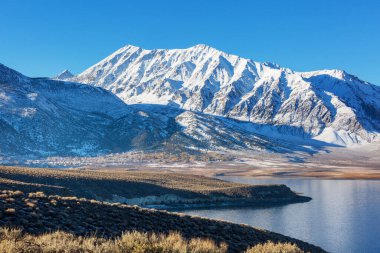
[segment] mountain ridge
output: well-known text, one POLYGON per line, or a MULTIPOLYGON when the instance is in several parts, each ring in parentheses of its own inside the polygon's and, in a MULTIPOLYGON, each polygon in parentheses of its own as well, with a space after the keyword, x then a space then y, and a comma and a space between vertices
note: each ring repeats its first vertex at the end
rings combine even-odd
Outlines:
POLYGON ((380 87, 375 86, 343 71, 331 70, 308 72, 296 72, 270 63, 259 63, 222 52, 204 45, 198 45, 187 49, 175 50, 146 50, 133 46, 124 47, 79 75, 63 80, 51 78, 31 78, 0 64, 0 129, 4 135, 0 142, 0 156, 40 157, 55 156, 95 156, 135 150, 173 152, 191 152, 239 150, 265 150, 278 153, 306 152, 314 153, 330 146, 347 146, 373 142, 380 139, 380 87))
POLYGON ((0 156, 5 163, 8 158, 16 157, 17 161, 21 162, 25 159, 37 159, 41 157, 60 156, 97 156, 106 154, 126 152, 133 150, 153 151, 158 150, 177 153, 185 151, 196 152, 203 150, 233 149, 266 150, 291 150, 273 138, 269 138, 246 129, 242 125, 223 118, 166 106, 154 105, 128 105, 112 93, 102 88, 80 83, 43 78, 29 78, 3 65, 0 65, 0 130, 2 134, 0 141, 0 156))
POLYGON ((184 49, 159 49, 147 50, 136 46, 126 45, 70 80, 101 87, 111 91, 128 104, 136 104, 143 103, 168 105, 191 111, 226 117, 257 124, 276 126, 278 128, 294 127, 301 128, 307 137, 342 145, 371 142, 377 139, 380 131, 380 87, 375 86, 341 70, 327 70, 299 72, 270 63, 261 63, 223 52, 203 44, 184 49))

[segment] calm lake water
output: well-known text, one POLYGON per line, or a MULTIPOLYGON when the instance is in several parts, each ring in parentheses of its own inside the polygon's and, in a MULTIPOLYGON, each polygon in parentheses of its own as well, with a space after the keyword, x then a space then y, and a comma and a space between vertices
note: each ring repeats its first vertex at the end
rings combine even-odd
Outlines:
POLYGON ((297 192, 313 198, 311 202, 274 207, 256 209, 252 208, 238 208, 195 210, 185 211, 189 214, 225 220, 237 223, 243 223, 263 228, 299 239, 306 241, 319 246, 330 252, 376 253, 380 252, 380 181, 352 180, 327 180, 305 179, 256 179, 245 177, 219 177, 219 178, 235 182, 254 184, 285 184, 297 192))

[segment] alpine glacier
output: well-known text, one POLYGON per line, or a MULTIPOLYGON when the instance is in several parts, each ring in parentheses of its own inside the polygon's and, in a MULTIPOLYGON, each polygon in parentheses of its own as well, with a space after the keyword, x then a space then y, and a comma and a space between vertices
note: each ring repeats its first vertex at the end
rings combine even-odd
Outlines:
POLYGON ((372 142, 380 138, 380 87, 361 80, 341 70, 327 70, 308 72, 298 72, 270 63, 261 63, 229 54, 202 44, 186 49, 162 49, 148 50, 134 46, 127 45, 78 75, 68 80, 101 87, 112 92, 128 104, 159 104, 182 109, 187 111, 219 116, 251 123, 257 133, 268 134, 268 126, 271 132, 286 135, 318 140, 345 146, 351 144, 372 142))

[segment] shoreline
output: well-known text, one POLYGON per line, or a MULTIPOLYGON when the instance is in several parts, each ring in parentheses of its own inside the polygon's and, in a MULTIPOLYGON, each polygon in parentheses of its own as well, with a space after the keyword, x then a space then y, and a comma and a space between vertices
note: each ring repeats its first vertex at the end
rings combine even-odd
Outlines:
POLYGON ((212 176, 217 178, 222 177, 233 177, 237 176, 242 177, 253 177, 256 179, 298 179, 321 180, 369 180, 376 181, 380 180, 380 171, 375 173, 368 171, 364 170, 352 172, 353 171, 321 171, 317 172, 313 171, 293 171, 277 173, 257 172, 251 170, 236 172, 231 170, 220 173, 212 173, 212 176))
POLYGON ((299 203, 303 203, 311 201, 312 197, 302 196, 295 197, 297 198, 286 200, 280 199, 276 200, 256 201, 252 201, 241 199, 243 200, 229 201, 224 201, 212 202, 201 204, 174 204, 152 205, 146 205, 141 207, 147 208, 151 208, 159 210, 176 211, 185 211, 197 209, 213 209, 236 208, 267 208, 286 205, 299 203))

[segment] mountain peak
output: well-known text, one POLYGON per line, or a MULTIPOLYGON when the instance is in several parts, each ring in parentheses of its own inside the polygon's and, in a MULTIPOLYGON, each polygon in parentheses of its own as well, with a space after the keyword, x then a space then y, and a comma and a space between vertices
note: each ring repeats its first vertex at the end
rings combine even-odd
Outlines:
POLYGON ((199 48, 203 49, 208 48, 212 48, 208 45, 204 44, 195 44, 197 45, 193 46, 193 48, 199 48))
POLYGON ((219 51, 217 49, 205 44, 197 44, 188 48, 182 49, 184 48, 172 49, 163 49, 165 48, 149 49, 143 48, 136 46, 128 44, 127 44, 121 48, 117 51, 116 52, 120 51, 139 50, 156 51, 181 50, 186 50, 193 49, 202 51, 203 50, 214 50, 219 51))
POLYGON ((135 50, 142 49, 140 47, 128 44, 125 45, 120 49, 125 50, 135 50))
POLYGON ((221 51, 217 49, 205 44, 198 44, 196 45, 195 45, 189 48, 189 49, 193 49, 202 51, 205 50, 209 51, 212 50, 217 51, 221 51))
POLYGON ((71 80, 102 87, 112 92, 128 104, 153 104, 168 105, 196 112, 221 116, 262 125, 279 126, 289 126, 289 135, 294 133, 316 137, 322 134, 322 138, 335 143, 359 143, 373 140, 380 130, 380 99, 377 86, 369 86, 359 79, 347 78, 347 74, 341 70, 323 70, 311 72, 296 72, 272 63, 260 63, 221 51, 204 44, 198 44, 189 48, 181 49, 163 49, 147 50, 128 45, 124 50, 118 51, 71 80))
POLYGON ((75 76, 67 69, 63 71, 54 78, 56 79, 63 80, 72 78, 73 77, 75 76))

